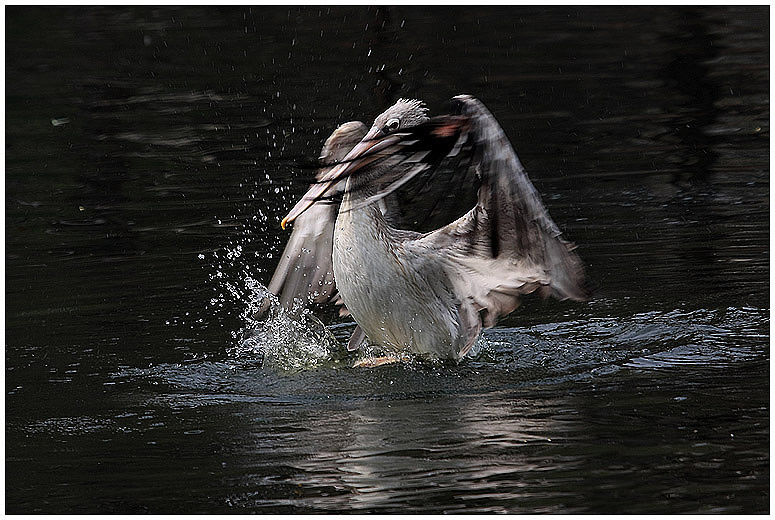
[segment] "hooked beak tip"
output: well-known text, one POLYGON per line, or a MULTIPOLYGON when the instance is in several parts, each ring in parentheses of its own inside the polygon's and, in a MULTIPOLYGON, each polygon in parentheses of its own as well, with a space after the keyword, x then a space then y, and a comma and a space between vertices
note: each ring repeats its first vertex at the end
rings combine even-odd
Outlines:
POLYGON ((288 217, 286 217, 281 221, 281 225, 280 223, 282 229, 285 230, 288 222, 288 217))

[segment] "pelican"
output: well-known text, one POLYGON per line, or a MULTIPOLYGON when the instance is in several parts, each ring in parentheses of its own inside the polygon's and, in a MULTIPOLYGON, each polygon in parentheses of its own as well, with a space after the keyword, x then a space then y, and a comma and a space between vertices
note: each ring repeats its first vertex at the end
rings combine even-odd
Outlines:
POLYGON ((388 353, 369 366, 402 359, 409 354, 435 360, 459 360, 469 352, 482 331, 519 307, 521 296, 532 293, 579 301, 587 300, 582 264, 571 243, 565 240, 543 205, 502 128, 481 101, 465 94, 452 99, 452 114, 430 117, 422 101, 401 99, 376 118, 371 128, 358 121, 342 124, 325 142, 316 181, 282 221, 282 229, 294 221, 294 229, 268 288, 288 307, 298 298, 304 303, 332 301, 340 306, 340 314, 350 314, 357 324, 347 348, 356 351, 365 342, 383 347, 388 353))

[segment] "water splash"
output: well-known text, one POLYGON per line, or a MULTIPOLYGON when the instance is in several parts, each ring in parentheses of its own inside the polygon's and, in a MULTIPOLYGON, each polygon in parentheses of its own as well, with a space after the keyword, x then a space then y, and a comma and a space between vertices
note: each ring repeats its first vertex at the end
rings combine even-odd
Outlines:
POLYGON ((341 363, 341 358, 346 352, 345 347, 341 346, 330 330, 307 309, 298 306, 287 311, 266 287, 252 278, 247 278, 245 282, 248 296, 248 304, 242 316, 246 325, 240 332, 237 344, 227 351, 229 357, 244 361, 256 360, 263 366, 286 372, 294 372, 318 368, 335 366, 341 363))

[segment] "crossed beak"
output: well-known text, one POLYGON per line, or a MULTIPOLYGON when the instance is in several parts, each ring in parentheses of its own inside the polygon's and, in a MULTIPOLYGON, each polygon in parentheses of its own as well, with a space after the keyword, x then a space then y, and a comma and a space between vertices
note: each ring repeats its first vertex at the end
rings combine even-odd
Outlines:
POLYGON ((400 141, 402 136, 398 134, 383 136, 378 129, 372 129, 339 163, 322 170, 317 179, 316 183, 312 185, 307 192, 282 221, 280 226, 284 229, 316 202, 337 191, 344 191, 336 187, 342 182, 358 171, 377 160, 391 154, 386 149, 400 141))

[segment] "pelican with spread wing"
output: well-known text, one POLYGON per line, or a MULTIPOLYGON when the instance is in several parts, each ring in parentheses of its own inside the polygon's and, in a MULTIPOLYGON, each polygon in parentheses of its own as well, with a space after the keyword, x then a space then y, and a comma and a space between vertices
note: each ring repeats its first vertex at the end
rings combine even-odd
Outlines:
POLYGON ((471 349, 483 327, 490 327, 519 306, 521 296, 534 292, 562 299, 583 300, 587 298, 581 261, 548 214, 500 125, 480 100, 464 95, 453 98, 453 114, 429 117, 421 101, 401 100, 377 117, 371 129, 359 122, 344 123, 326 140, 321 158, 323 164, 316 181, 282 221, 282 227, 294 221, 294 230, 268 288, 288 307, 298 297, 305 302, 336 302, 342 314, 350 313, 358 324, 347 347, 354 351, 365 341, 385 347, 398 357, 406 351, 433 359, 460 359, 471 349))

